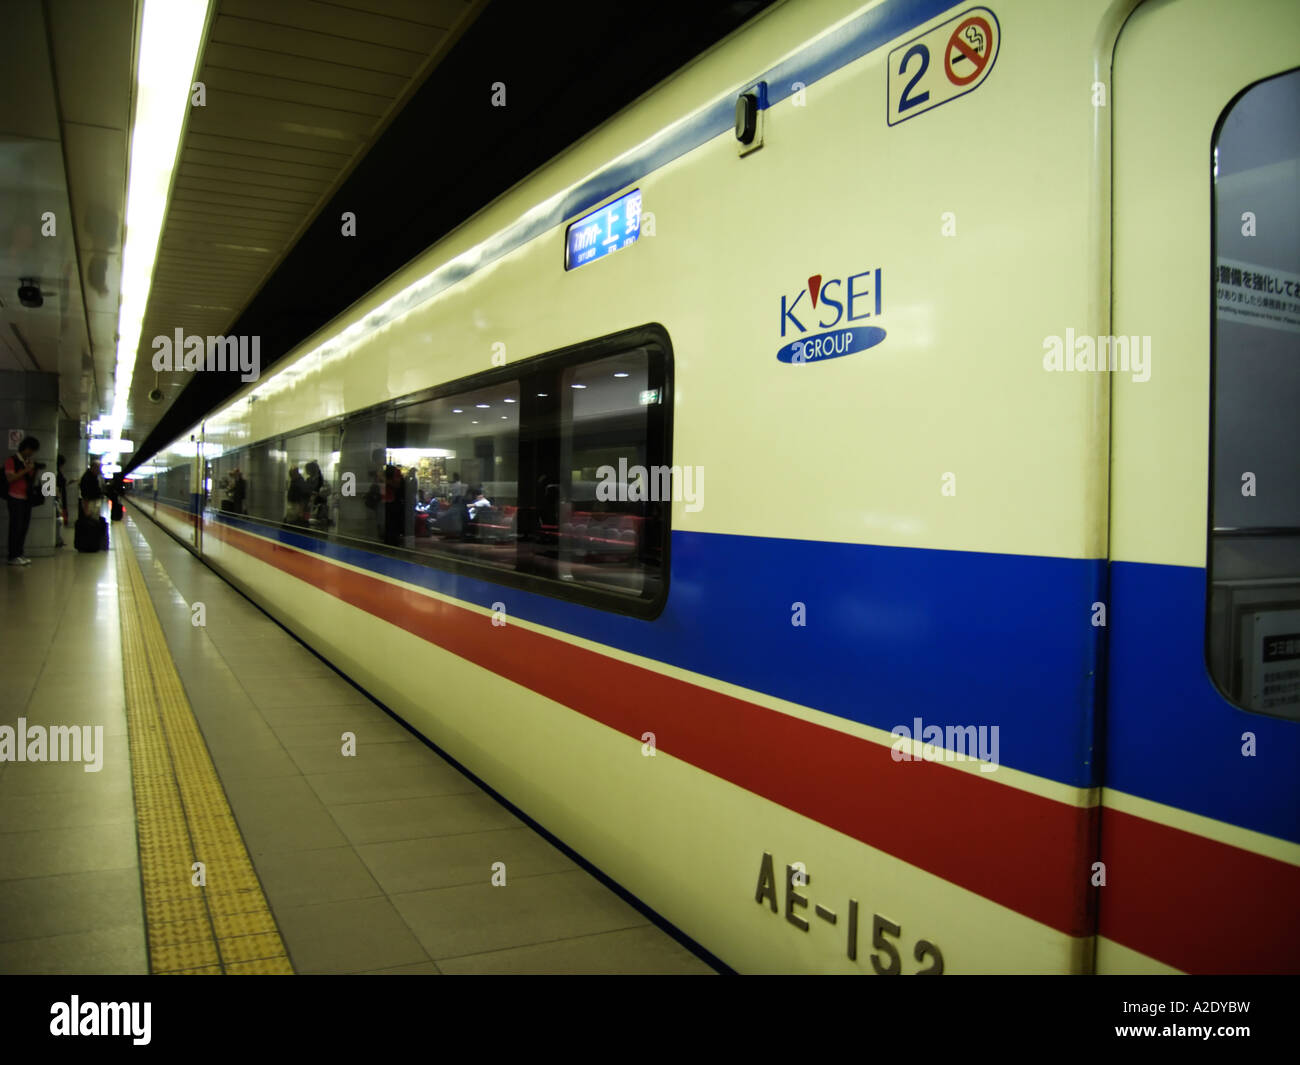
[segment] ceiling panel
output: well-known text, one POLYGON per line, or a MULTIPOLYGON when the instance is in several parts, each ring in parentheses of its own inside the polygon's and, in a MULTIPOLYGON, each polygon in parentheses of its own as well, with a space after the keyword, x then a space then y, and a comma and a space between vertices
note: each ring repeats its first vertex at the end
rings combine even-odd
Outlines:
POLYGON ((0 44, 0 339, 0 357, 6 367, 58 373, 60 403, 71 418, 97 415, 102 396, 91 388, 111 387, 120 274, 122 209, 125 187, 126 141, 132 82, 131 62, 137 10, 136 0, 13 0, 5 5, 0 44), (15 295, 19 278, 35 278, 45 301, 40 308, 23 308, 15 295), (43 212, 54 212, 55 234, 46 233, 43 212))
POLYGON ((197 77, 205 85, 205 106, 189 110, 161 240, 134 376, 128 436, 142 440, 187 378, 182 374, 156 373, 151 366, 155 336, 224 335, 346 174, 437 59, 439 48, 481 7, 464 0, 338 0, 216 0, 197 77), (146 397, 156 380, 168 397, 162 404, 151 404, 146 397))
POLYGON ((329 179, 319 175, 308 177, 289 174, 268 174, 237 167, 223 166, 205 162, 191 160, 182 164, 178 171, 178 180, 190 179, 217 182, 228 188, 235 183, 251 189, 285 189, 296 190, 311 194, 314 200, 329 187, 329 179))
POLYGON ((289 55, 410 77, 417 71, 428 53, 353 40, 285 25, 222 15, 216 19, 211 35, 212 41, 279 52, 289 55))
POLYGON ((449 29, 457 23, 463 13, 464 4, 456 0, 332 0, 333 6, 388 16, 392 18, 449 29))
POLYGON ((229 157, 244 160, 250 168, 260 169, 260 159, 277 160, 298 165, 330 169, 334 175, 350 161, 347 153, 332 145, 325 149, 303 148, 292 145, 254 141, 237 135, 206 134, 191 130, 187 132, 182 161, 189 159, 189 152, 194 149, 225 154, 229 157))
POLYGON ((22 138, 37 138, 58 141, 59 131, 56 104, 41 4, 29 1, 24 3, 6 5, 3 14, 5 31, 0 34, 0 100, 4 104, 0 115, 0 134, 22 138))
POLYGON ((0 327, 15 341, 14 326, 23 339, 12 346, 19 356, 22 369, 59 373, 60 356, 69 344, 77 345, 77 359, 86 345, 85 320, 77 269, 76 247, 59 140, 20 139, 0 133, 0 299, 4 299, 0 327), (40 308, 24 307, 17 298, 17 290, 24 278, 36 281, 44 301, 40 308), (52 213, 53 234, 47 235, 45 213, 52 213))
POLYGON ((116 321, 120 293, 122 240, 133 77, 132 60, 138 10, 136 0, 49 0, 43 5, 48 19, 48 38, 58 96, 68 196, 75 219, 78 277, 68 279, 83 297, 80 353, 69 336, 63 339, 60 357, 60 398, 67 415, 80 419, 93 418, 111 405, 112 381, 116 358, 116 321))
POLYGON ((304 84, 331 87, 393 99, 402 92, 408 82, 407 76, 362 68, 345 66, 253 46, 238 46, 210 40, 205 51, 204 71, 246 72, 304 84))
POLYGON ((48 5, 52 46, 60 87, 59 102, 63 121, 125 132, 129 126, 133 75, 130 67, 135 21, 133 0, 52 0, 48 5))
POLYGON ((253 73, 208 65, 204 70, 206 90, 248 95, 263 99, 342 111, 377 118, 386 113, 391 105, 392 96, 293 79, 281 76, 253 73))
POLYGON ((104 175, 125 176, 127 159, 125 130, 65 123, 64 149, 68 178, 75 202, 77 244, 83 268, 83 282, 88 310, 116 313, 120 286, 123 190, 104 180, 104 175))
POLYGON ((24 354, 19 351, 15 342, 6 327, 0 330, 0 370, 7 371, 30 371, 32 367, 24 354))
POLYGON ((221 9, 224 16, 240 18, 269 25, 285 26, 298 33, 308 32, 342 38, 353 44, 372 44, 414 53, 421 57, 431 54, 446 32, 427 24, 391 17, 384 11, 363 12, 343 6, 311 0, 278 0, 274 3, 267 3, 263 0, 223 0, 221 9))
POLYGON ((250 141, 293 145, 303 148, 340 152, 349 156, 361 146, 375 121, 372 117, 346 112, 310 107, 227 92, 222 94, 209 93, 207 107, 191 108, 190 127, 195 133, 246 138, 250 141))

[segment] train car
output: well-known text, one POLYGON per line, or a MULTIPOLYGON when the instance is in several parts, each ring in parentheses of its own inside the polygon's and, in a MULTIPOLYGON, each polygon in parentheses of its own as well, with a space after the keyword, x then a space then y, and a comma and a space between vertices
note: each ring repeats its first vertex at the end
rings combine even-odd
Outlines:
POLYGON ((360 301, 158 457, 133 501, 325 658, 537 822, 737 972, 877 973, 1293 972, 1300 968, 1300 401, 1300 233, 1294 193, 1300 149, 1300 7, 1286 0, 1132 1, 793 0, 772 7, 506 193, 360 301))

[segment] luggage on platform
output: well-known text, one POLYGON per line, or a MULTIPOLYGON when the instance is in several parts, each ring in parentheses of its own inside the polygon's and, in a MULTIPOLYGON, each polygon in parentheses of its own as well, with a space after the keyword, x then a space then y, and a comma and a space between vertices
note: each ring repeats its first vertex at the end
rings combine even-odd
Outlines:
POLYGON ((102 517, 83 515, 76 520, 74 535, 74 546, 78 552, 91 553, 108 549, 109 539, 108 522, 102 517))

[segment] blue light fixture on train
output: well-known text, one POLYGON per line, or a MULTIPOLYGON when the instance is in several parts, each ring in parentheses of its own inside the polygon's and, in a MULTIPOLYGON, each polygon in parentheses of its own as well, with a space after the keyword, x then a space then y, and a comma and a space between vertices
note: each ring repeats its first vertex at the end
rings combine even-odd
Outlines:
POLYGON ((565 269, 569 270, 589 263, 635 243, 640 235, 641 211, 641 194, 638 188, 571 223, 566 232, 565 269))

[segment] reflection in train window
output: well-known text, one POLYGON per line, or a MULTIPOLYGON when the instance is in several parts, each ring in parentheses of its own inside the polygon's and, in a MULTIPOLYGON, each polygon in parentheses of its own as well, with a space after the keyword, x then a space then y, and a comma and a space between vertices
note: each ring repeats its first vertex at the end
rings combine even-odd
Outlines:
POLYGON ((194 471, 192 463, 186 462, 171 467, 159 474, 157 482, 158 490, 157 499, 187 513, 191 513, 191 494, 193 486, 194 471))
POLYGON ((566 369, 558 382, 562 414, 557 553, 558 575, 564 579, 638 596, 659 579, 662 560, 659 554, 660 532, 670 513, 674 488, 681 493, 680 475, 675 486, 671 470, 656 458, 661 445, 654 428, 659 423, 660 383, 648 350, 641 348, 566 369))
POLYGON ((388 463, 400 470, 385 495, 387 544, 467 559, 477 563, 514 569, 518 494, 519 382, 509 381, 398 408, 387 417, 388 463))
POLYGON ((338 422, 229 451, 212 461, 212 508, 336 540, 378 546, 391 555, 642 616, 652 616, 663 604, 672 501, 689 485, 670 466, 670 353, 662 328, 651 326, 518 363, 508 378, 499 369, 467 381, 356 413, 338 422))
POLYGON ((267 521, 278 522, 282 521, 285 511, 284 499, 287 480, 286 454, 282 447, 282 438, 277 437, 250 447, 240 455, 241 469, 246 490, 244 513, 267 521))
POLYGON ((1207 663, 1215 683, 1237 706, 1256 711, 1300 718, 1300 415, 1300 220, 1295 193, 1300 183, 1300 69, 1253 85, 1222 116, 1214 146, 1214 316, 1212 370, 1212 475, 1208 570, 1207 663))
POLYGON ((334 487, 333 531, 342 536, 361 540, 382 541, 381 524, 383 518, 381 480, 383 468, 386 464, 387 430, 385 412, 379 411, 354 415, 346 420, 342 430, 339 461, 337 466, 338 482, 334 487))
POLYGON ((341 456, 339 431, 334 425, 286 437, 284 443, 287 478, 284 488, 284 524, 323 531, 336 526, 339 503, 335 473, 341 456))

